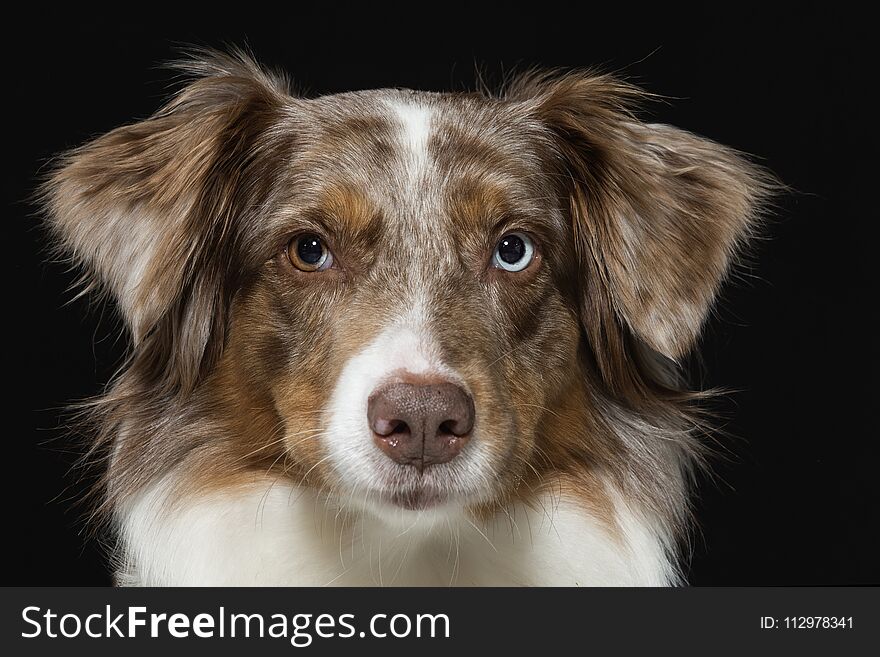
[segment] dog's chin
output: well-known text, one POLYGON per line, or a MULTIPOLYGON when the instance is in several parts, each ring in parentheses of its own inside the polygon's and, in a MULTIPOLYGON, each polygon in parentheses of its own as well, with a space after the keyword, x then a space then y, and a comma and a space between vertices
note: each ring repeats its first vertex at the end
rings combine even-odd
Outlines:
POLYGON ((468 507, 478 504, 490 495, 474 491, 458 491, 429 485, 415 486, 398 486, 386 485, 364 492, 362 488, 357 495, 340 495, 339 502, 350 510, 361 512, 378 520, 382 523, 395 527, 412 528, 423 524, 428 528, 451 518, 458 517, 465 513, 468 507))
POLYGON ((467 505, 463 498, 455 495, 445 494, 430 490, 417 491, 409 490, 407 491, 390 491, 374 498, 369 505, 369 511, 373 517, 389 527, 407 531, 421 528, 428 532, 439 526, 445 526, 445 521, 462 515, 467 505))
POLYGON ((446 499, 445 495, 433 490, 426 489, 424 490, 414 490, 394 491, 387 493, 382 496, 383 502, 390 505, 395 508, 412 511, 426 510, 441 506, 445 503, 446 499))
POLYGON ((443 491, 431 486, 401 488, 389 487, 373 496, 372 505, 387 510, 403 512, 423 512, 452 513, 465 507, 470 496, 465 494, 448 491, 443 491))

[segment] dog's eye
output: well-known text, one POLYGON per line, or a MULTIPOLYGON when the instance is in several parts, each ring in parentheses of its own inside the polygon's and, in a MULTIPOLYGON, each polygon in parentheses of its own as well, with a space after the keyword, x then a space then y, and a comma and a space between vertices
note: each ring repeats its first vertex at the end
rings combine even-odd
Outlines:
POLYGON ((494 266, 512 272, 517 272, 526 268, 534 260, 535 250, 533 241, 526 235, 522 233, 510 233, 503 236, 497 244, 493 257, 494 266))
POLYGON ((289 243, 287 249, 287 256, 291 263, 298 269, 305 272, 323 271, 331 267, 333 263, 333 256, 329 249, 320 237, 311 233, 303 233, 293 238, 289 243))

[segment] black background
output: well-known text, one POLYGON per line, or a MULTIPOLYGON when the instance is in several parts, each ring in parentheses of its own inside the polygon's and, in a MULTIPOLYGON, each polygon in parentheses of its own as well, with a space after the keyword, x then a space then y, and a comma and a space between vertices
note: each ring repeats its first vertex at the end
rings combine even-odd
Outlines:
POLYGON ((491 84, 516 67, 602 65, 668 99, 649 108, 646 116, 688 129, 755 155, 794 190, 784 197, 749 265, 726 288, 698 350, 703 362, 702 385, 736 388, 724 407, 729 455, 715 463, 717 478, 701 485, 690 580, 693 584, 880 584, 877 532, 875 384, 877 328, 874 243, 877 111, 870 98, 875 77, 874 22, 854 10, 803 3, 787 7, 669 8, 643 10, 630 3, 554 7, 544 2, 517 10, 512 2, 491 7, 403 4, 379 11, 335 6, 278 10, 187 19, 163 10, 111 22, 46 12, 6 23, 4 38, 4 136, 2 142, 6 220, 1 231, 9 264, 4 308, 7 418, 4 453, 6 584, 102 584, 110 582, 98 544, 82 536, 81 512, 70 501, 81 488, 69 470, 76 451, 63 433, 63 405, 99 392, 119 363, 125 346, 111 313, 92 310, 68 291, 75 275, 48 260, 34 207, 26 201, 50 156, 155 110, 172 90, 172 74, 158 67, 182 44, 248 44, 262 62, 287 68, 299 88, 316 94, 389 85, 438 90, 473 88, 477 65, 491 84))

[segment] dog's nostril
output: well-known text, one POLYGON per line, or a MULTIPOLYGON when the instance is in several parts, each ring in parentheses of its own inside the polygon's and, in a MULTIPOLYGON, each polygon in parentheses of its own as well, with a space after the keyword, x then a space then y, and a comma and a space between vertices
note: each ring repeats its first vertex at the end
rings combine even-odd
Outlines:
POLYGON ((458 425, 458 423, 453 421, 444 421, 439 425, 438 429, 438 433, 445 435, 451 435, 456 436, 457 434, 456 428, 458 425))
POLYGON ((408 433, 409 431, 409 426, 405 422, 399 421, 401 422, 396 422, 394 426, 391 431, 391 434, 395 434, 408 433))
POLYGON ((458 455, 468 440, 474 421, 474 405, 471 396, 457 385, 450 383, 423 385, 404 383, 397 383, 384 386, 373 393, 368 402, 368 420, 378 447, 393 460, 401 464, 417 466, 421 469, 428 465, 444 463, 458 455))
POLYGON ((409 432, 409 427, 406 422, 396 419, 387 419, 380 414, 371 419, 371 429, 377 434, 381 436, 390 436, 394 434, 401 434, 409 432))

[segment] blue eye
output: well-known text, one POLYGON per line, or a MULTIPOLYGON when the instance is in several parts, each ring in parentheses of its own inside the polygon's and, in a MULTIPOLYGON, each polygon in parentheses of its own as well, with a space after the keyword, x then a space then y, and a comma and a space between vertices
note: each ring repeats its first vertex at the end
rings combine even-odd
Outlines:
POLYGON ((323 240, 317 234, 305 233, 293 238, 288 245, 287 251, 288 259, 298 269, 305 272, 316 272, 328 269, 333 264, 333 256, 323 240))
POLYGON ((503 236, 496 246, 493 258, 493 266, 512 272, 517 272, 526 268, 534 260, 535 250, 533 240, 523 233, 510 233, 503 236))

